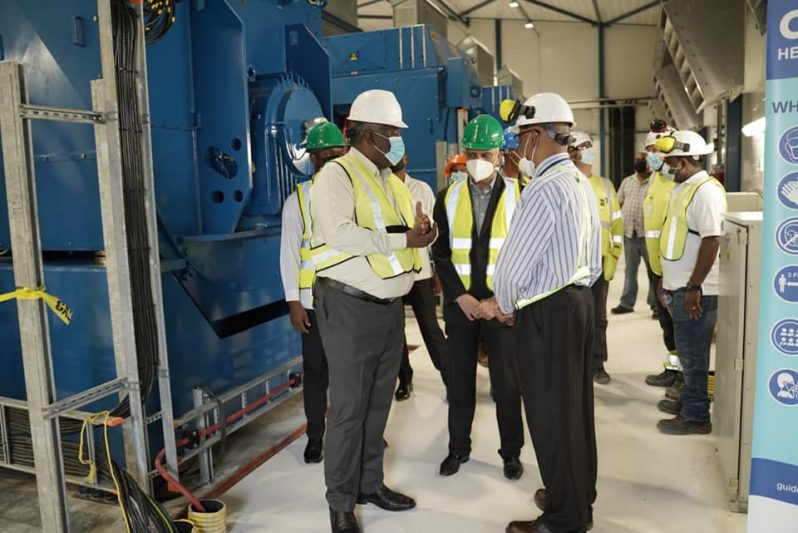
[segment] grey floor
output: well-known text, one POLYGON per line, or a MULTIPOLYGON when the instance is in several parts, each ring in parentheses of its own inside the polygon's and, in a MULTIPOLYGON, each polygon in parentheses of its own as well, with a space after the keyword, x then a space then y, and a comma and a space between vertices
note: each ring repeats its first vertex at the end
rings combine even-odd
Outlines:
MULTIPOLYGON (((610 318, 609 338, 610 358, 607 368, 613 378, 611 385, 595 388, 599 449, 599 496, 595 511, 595 533, 650 533, 683 531, 693 533, 737 533, 745 531, 745 516, 728 512, 724 498, 724 486, 714 454, 712 437, 669 437, 658 434, 655 425, 660 416, 655 406, 663 391, 644 385, 644 375, 656 370, 664 353, 657 325, 640 301, 635 314, 610 318)), ((527 470, 522 479, 513 483, 502 478, 494 406, 489 398, 487 369, 478 372, 479 401, 473 434, 474 448, 471 461, 450 479, 437 476, 437 466, 447 452, 446 408, 442 386, 422 346, 411 355, 416 372, 414 397, 393 407, 387 430, 386 483, 418 498, 419 508, 404 514, 384 513, 370 506, 357 509, 365 533, 499 533, 511 519, 532 519, 537 513, 530 495, 541 485, 531 444, 527 443, 521 456, 527 470)), ((329 531, 322 465, 307 466, 302 463, 303 437, 260 467, 221 498, 227 503, 229 530, 235 533, 273 532, 314 533, 329 531)), ((302 423, 301 403, 297 397, 231 438, 220 472, 221 476, 261 451, 302 423)), ((28 477, 0 473, 0 532, 26 533, 39 531, 35 486, 28 477)), ((116 507, 69 499, 74 532, 123 532, 116 507)), ((423 344, 414 320, 408 320, 408 337, 410 344, 423 344)), ((618 302, 622 280, 616 279, 610 288, 609 308, 618 302)))

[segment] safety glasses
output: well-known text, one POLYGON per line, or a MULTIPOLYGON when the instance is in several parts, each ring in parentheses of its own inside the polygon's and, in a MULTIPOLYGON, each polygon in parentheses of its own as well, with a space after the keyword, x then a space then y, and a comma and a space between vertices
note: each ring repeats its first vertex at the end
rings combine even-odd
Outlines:
POLYGON ((656 140, 654 145, 657 151, 666 154, 668 154, 675 150, 679 150, 683 152, 689 152, 690 148, 690 144, 681 142, 672 136, 665 136, 656 140))

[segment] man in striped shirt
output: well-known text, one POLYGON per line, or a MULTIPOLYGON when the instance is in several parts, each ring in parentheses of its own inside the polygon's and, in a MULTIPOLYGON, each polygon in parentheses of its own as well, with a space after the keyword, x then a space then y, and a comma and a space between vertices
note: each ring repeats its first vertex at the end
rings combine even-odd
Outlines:
POLYGON ((592 345, 594 323, 594 306, 590 287, 601 275, 601 227, 590 184, 569 159, 567 152, 570 129, 574 122, 571 109, 561 96, 543 92, 516 106, 507 118, 518 117, 516 124, 520 129, 521 171, 532 177, 516 209, 508 236, 499 257, 495 273, 495 300, 483 302, 481 313, 514 324, 513 354, 520 380, 529 428, 545 488, 536 492, 534 500, 543 513, 537 520, 511 522, 507 533, 537 533, 583 531, 592 527, 592 505, 596 497, 597 457, 593 408, 592 345))

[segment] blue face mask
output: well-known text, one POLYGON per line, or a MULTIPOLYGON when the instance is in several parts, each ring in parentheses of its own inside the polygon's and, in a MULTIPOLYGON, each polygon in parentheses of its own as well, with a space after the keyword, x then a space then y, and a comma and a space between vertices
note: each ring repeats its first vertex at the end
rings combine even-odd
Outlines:
POLYGON ((405 154, 405 147, 404 142, 401 136, 388 137, 375 131, 374 133, 388 140, 390 144, 388 152, 384 152, 375 146, 373 147, 384 155, 389 162, 391 166, 395 166, 401 161, 405 154))
POLYGON ((651 152, 647 153, 647 161, 650 168, 655 171, 659 171, 663 164, 663 160, 659 154, 651 152))
POLYGON ((452 182, 458 182, 466 179, 468 176, 467 172, 463 171, 455 171, 454 173, 453 171, 450 178, 452 182))
POLYGON ((675 181, 676 175, 676 171, 668 164, 663 162, 660 172, 670 181, 675 181))

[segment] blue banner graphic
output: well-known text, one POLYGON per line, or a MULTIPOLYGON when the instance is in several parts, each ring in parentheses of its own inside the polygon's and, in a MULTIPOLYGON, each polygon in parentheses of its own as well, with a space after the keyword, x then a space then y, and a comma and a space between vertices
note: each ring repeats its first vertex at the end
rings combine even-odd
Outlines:
POLYGON ((798 301, 798 2, 794 0, 770 0, 768 4, 767 41, 765 200, 764 229, 765 241, 776 245, 764 247, 762 264, 760 326, 758 353, 748 528, 753 533, 798 531, 798 382, 798 301))

